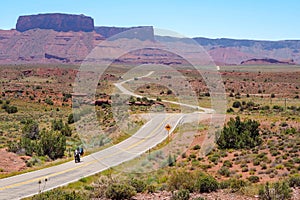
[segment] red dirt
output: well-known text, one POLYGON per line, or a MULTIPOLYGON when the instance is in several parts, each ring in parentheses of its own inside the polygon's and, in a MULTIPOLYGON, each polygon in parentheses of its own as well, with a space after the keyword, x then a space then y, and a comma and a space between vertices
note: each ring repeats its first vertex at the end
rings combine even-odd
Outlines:
POLYGON ((29 157, 25 156, 21 156, 21 157, 14 153, 10 152, 8 152, 4 149, 0 149, 1 158, 0 161, 0 168, 2 172, 12 172, 24 170, 26 167, 25 161, 29 159, 29 157))

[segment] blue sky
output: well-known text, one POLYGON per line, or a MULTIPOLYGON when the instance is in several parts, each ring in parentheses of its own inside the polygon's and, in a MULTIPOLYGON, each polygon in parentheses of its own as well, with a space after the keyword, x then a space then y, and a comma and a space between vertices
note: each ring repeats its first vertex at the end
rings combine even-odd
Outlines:
POLYGON ((296 0, 190 0, 147 0, 118 0, 110 1, 106 0, 102 1, 98 0, 29 0, 23 1, 9 0, 1 2, 0 23, 0 29, 9 29, 14 28, 19 15, 58 12, 62 13, 83 14, 93 17, 96 25, 103 26, 127 26, 152 25, 157 28, 172 30, 188 37, 230 38, 245 39, 273 40, 292 39, 300 39, 300 1, 296 0))

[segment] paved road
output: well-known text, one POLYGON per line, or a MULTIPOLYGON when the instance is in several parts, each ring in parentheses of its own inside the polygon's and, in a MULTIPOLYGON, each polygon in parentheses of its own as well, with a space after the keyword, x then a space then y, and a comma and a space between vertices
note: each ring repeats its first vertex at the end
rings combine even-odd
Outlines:
POLYGON ((39 191, 39 186, 38 181, 42 180, 41 188, 43 189, 45 179, 48 180, 44 189, 46 190, 75 181, 83 177, 97 173, 111 167, 116 166, 122 163, 137 157, 151 148, 162 142, 168 136, 167 132, 164 128, 167 123, 174 127, 175 127, 182 117, 182 114, 161 114, 155 116, 147 123, 133 136, 116 145, 96 153, 83 157, 81 163, 76 163, 73 161, 69 162, 53 167, 48 168, 3 179, 0 179, 0 199, 18 199, 22 197, 34 194, 39 191))
MULTIPOLYGON (((39 190, 47 190, 76 181, 83 177, 91 175, 135 158, 144 153, 167 138, 168 134, 164 127, 168 124, 170 124, 172 128, 171 133, 179 123, 184 119, 195 120, 199 119, 199 116, 209 117, 212 110, 210 109, 205 109, 201 108, 205 113, 198 112, 198 114, 187 115, 183 114, 156 114, 138 131, 131 137, 118 144, 88 156, 83 157, 81 163, 76 163, 73 161, 56 166, 40 170, 19 175, 3 179, 0 179, 0 200, 13 199, 19 199, 23 197, 30 196, 39 192, 39 190), (41 184, 37 183, 41 180, 41 184)), ((126 89, 121 85, 129 80, 115 85, 123 92, 134 96, 138 96, 126 89)), ((149 76, 153 73, 151 72, 145 76, 149 76)))
MULTIPOLYGON (((201 107, 197 105, 191 105, 184 103, 177 102, 173 101, 166 100, 162 100, 162 102, 170 103, 182 106, 184 106, 198 110, 200 110, 204 112, 205 113, 214 113, 214 110, 212 109, 201 107)), ((130 91, 124 87, 123 88, 123 84, 134 80, 134 78, 130 79, 117 83, 114 84, 122 93, 136 97, 138 97, 142 98, 143 96, 136 94, 130 91)), ((154 73, 154 71, 152 71, 145 75, 137 78, 139 78, 148 77, 154 73)), ((147 98, 151 100, 157 100, 152 98, 151 98, 147 98)))

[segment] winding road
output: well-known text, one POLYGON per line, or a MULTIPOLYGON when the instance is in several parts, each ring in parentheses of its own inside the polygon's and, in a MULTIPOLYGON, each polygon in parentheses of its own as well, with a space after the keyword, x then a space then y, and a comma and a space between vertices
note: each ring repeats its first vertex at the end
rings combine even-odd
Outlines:
MULTIPOLYGON (((80 178, 89 176, 128 161, 137 157, 160 143, 168 137, 168 133, 165 129, 166 124, 170 124, 172 128, 170 132, 172 132, 178 124, 182 122, 186 119, 191 120, 199 120, 199 115, 201 115, 201 119, 208 118, 210 117, 213 110, 195 106, 168 101, 169 102, 184 106, 188 106, 205 111, 197 114, 190 115, 181 113, 177 114, 156 114, 131 137, 113 146, 87 156, 83 156, 81 163, 76 163, 72 161, 59 165, 19 175, 13 176, 8 178, 0 179, 0 199, 18 199, 36 194, 40 191, 45 191, 79 180, 80 178)), ((126 94, 141 97, 129 91, 121 85, 131 80, 132 79, 114 84, 121 91, 126 94)), ((149 76, 154 72, 151 72, 145 76, 149 76)))

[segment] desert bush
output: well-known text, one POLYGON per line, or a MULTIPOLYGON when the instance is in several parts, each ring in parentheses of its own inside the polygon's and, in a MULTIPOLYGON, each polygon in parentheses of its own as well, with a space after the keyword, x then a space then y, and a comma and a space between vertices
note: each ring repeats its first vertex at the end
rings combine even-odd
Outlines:
POLYGON ((132 179, 129 181, 129 185, 135 188, 136 192, 137 192, 139 193, 144 191, 147 185, 146 184, 144 181, 136 179, 132 178, 134 179, 132 179))
POLYGON ((195 190, 201 193, 207 193, 215 191, 218 189, 219 185, 216 179, 209 175, 200 175, 197 180, 196 184, 195 185, 195 190))
POLYGON ((175 170, 171 175, 168 181, 168 185, 169 189, 173 191, 175 190, 186 189, 192 192, 194 190, 194 186, 196 182, 195 174, 192 173, 184 170, 175 170))
POLYGON ((153 193, 157 190, 156 189, 155 185, 151 184, 148 184, 145 189, 148 193, 153 193))
POLYGON ((287 122, 282 122, 278 125, 282 127, 287 127, 288 126, 287 122))
POLYGON ((24 137, 23 136, 20 140, 20 147, 24 149, 25 149, 25 154, 28 156, 32 156, 34 152, 35 152, 37 147, 36 146, 36 142, 31 140, 31 139, 24 137))
POLYGON ((24 137, 34 140, 32 139, 37 139, 39 136, 39 127, 37 122, 31 119, 29 119, 25 121, 25 124, 23 128, 22 129, 23 138, 24 137))
POLYGON ((20 149, 21 148, 20 143, 19 143, 16 141, 8 141, 7 146, 8 149, 6 149, 10 152, 12 152, 17 153, 20 149))
POLYGON ((260 165, 260 160, 256 158, 256 159, 253 160, 253 165, 256 166, 260 165))
POLYGON ((276 182, 272 184, 269 184, 268 182, 260 188, 259 193, 259 199, 264 200, 281 200, 290 199, 291 197, 291 193, 292 191, 288 184, 285 182, 276 182))
POLYGON ((201 169, 206 170, 212 168, 212 165, 210 164, 201 164, 200 167, 201 169))
POLYGON ((47 98, 43 101, 47 104, 50 105, 54 105, 54 102, 49 98, 47 98))
POLYGON ((244 122, 241 121, 239 116, 238 115, 235 119, 231 118, 230 120, 220 133, 220 136, 217 142, 219 148, 224 149, 231 149, 229 148, 237 149, 248 148, 252 148, 260 144, 261 144, 262 141, 259 134, 259 125, 260 125, 257 121, 249 119, 244 121, 244 122))
POLYGON ((230 169, 229 171, 228 167, 224 166, 222 166, 218 171, 219 174, 223 176, 228 177, 230 176, 230 169))
POLYGON ((62 133, 56 131, 52 131, 42 130, 40 134, 40 139, 37 143, 38 148, 37 152, 39 156, 47 155, 52 159, 56 159, 64 156, 64 152, 66 148, 66 140, 65 136, 61 134, 62 133))
POLYGON ((240 108, 241 106, 241 105, 240 101, 234 101, 232 107, 236 108, 240 108))
POLYGON ((214 153, 214 154, 208 156, 208 159, 216 165, 217 165, 220 159, 220 155, 218 153, 214 153))
POLYGON ((230 178, 230 179, 223 181, 220 183, 220 188, 223 189, 230 189, 232 193, 233 192, 236 192, 240 190, 242 188, 246 186, 246 182, 243 180, 234 178, 230 178))
POLYGON ((257 176, 250 176, 247 178, 251 183, 255 183, 259 182, 259 177, 257 176))
POLYGON ((64 200, 83 200, 88 198, 84 198, 81 194, 76 193, 75 191, 71 192, 68 192, 61 189, 55 189, 48 191, 34 195, 32 198, 32 200, 42 200, 47 199, 64 200))
POLYGON ((223 164, 223 166, 225 166, 231 168, 232 166, 232 162, 228 160, 225 160, 223 164))
POLYGON ((242 172, 248 172, 249 171, 248 167, 243 167, 242 170, 242 172))
POLYGON ((118 200, 129 199, 136 194, 135 188, 131 186, 126 184, 115 183, 109 186, 108 187, 105 193, 106 197, 111 199, 114 200, 118 200))
POLYGON ((65 136, 70 136, 72 135, 72 131, 69 125, 67 124, 69 123, 63 123, 62 119, 58 120, 54 119, 52 122, 51 126, 53 131, 59 131, 65 136))
POLYGON ((176 191, 172 193, 171 200, 189 200, 190 196, 190 191, 185 189, 181 189, 181 190, 176 191))
POLYGON ((291 187, 300 187, 300 175, 298 174, 296 174, 292 176, 288 179, 289 185, 291 187))
POLYGON ((6 106, 5 111, 9 114, 17 113, 18 111, 17 107, 13 106, 6 106))

